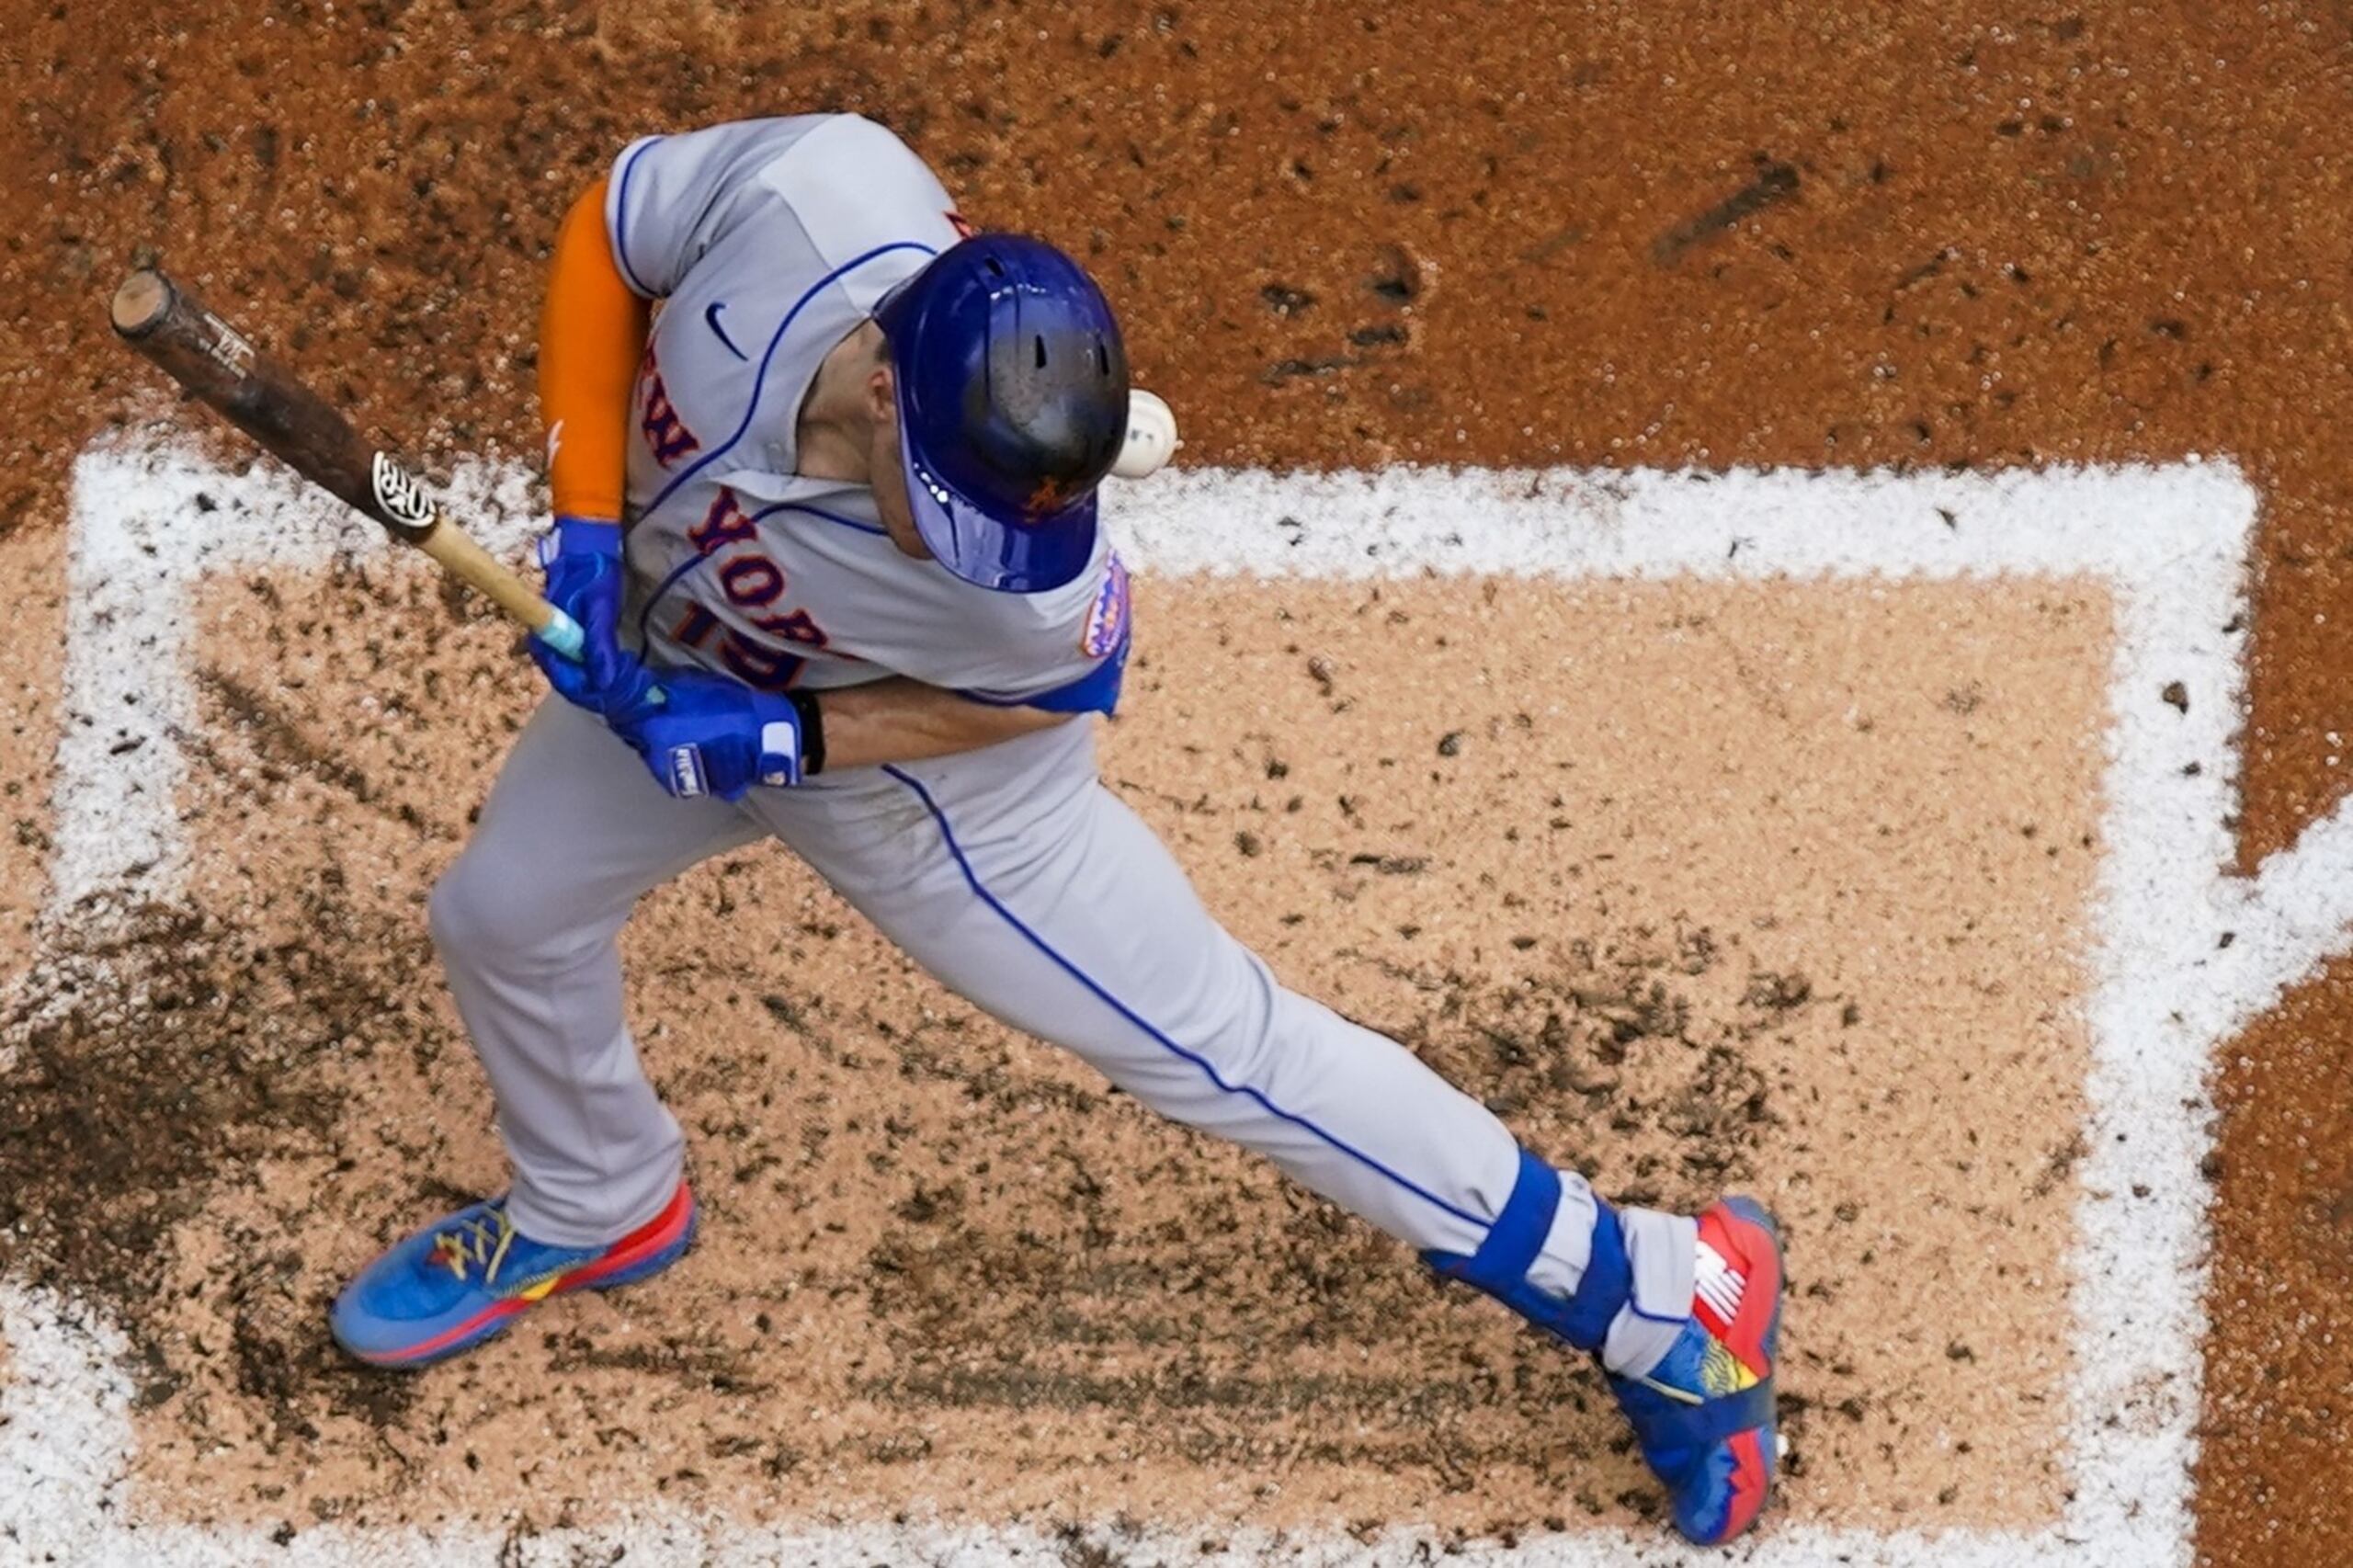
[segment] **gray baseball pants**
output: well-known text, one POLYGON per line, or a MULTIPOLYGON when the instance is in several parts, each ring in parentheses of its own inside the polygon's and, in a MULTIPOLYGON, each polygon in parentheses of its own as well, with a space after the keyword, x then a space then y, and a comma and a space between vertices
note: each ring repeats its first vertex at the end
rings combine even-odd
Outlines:
MULTIPOLYGON (((520 733, 465 850, 432 892, 430 923, 453 995, 494 1090, 500 1129, 514 1168, 508 1212, 523 1233, 552 1244, 601 1245, 652 1218, 681 1179, 684 1138, 647 1080, 625 1022, 618 935, 640 896, 701 860, 770 835, 780 840, 941 983, 1007 1024, 1074 1051, 1123 1090, 1166 1116, 1262 1153, 1300 1183, 1423 1251, 1473 1253, 1510 1195, 1521 1163, 1517 1142, 1495 1116, 1398 1045, 1279 985, 1264 963, 1214 922, 1157 836, 1097 779, 1091 721, 1079 720, 960 757, 825 775, 797 790, 756 790, 742 804, 670 799, 599 720, 550 698, 520 733)), ((1637 1300, 1684 1311, 1690 1298, 1694 1229, 1689 1219, 1620 1209, 1637 1300)), ((1565 1173, 1556 1217, 1528 1278, 1558 1295, 1574 1291, 1587 1258, 1596 1205, 1584 1179, 1565 1173)), ((1646 1367, 1673 1332, 1630 1312, 1611 1329, 1606 1360, 1646 1367)))

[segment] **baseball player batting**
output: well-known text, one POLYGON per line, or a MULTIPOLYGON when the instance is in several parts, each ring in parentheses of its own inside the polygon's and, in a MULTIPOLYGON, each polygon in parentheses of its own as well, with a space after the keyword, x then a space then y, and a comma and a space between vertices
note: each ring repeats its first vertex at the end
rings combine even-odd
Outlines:
POLYGON ((640 895, 696 863, 766 837, 779 838, 941 983, 1004 1021, 1070 1050, 1156 1111, 1251 1148, 1574 1348, 1596 1354, 1686 1537, 1711 1544, 1741 1533, 1764 1506, 1777 1455, 1772 1375, 1783 1281, 1777 1233, 1756 1203, 1731 1197, 1695 1218, 1605 1203, 1401 1046, 1288 989, 1206 912, 1167 849, 1097 778, 1091 717, 1116 709, 1131 636, 1129 578, 1098 520, 1097 485, 1121 452, 1131 406, 1127 362, 1112 309, 1081 266, 1039 239, 971 232, 931 172, 891 132, 852 115, 755 120, 635 142, 571 210, 557 241, 538 361, 556 519, 543 552, 550 599, 585 633, 577 662, 531 645, 554 691, 520 733, 466 848, 432 892, 431 932, 495 1097, 511 1188, 418 1230, 365 1267, 331 1309, 337 1342, 370 1364, 412 1369, 471 1348, 553 1294, 646 1279, 680 1257, 697 1225, 680 1130, 650 1087, 625 1022, 617 936, 640 895))

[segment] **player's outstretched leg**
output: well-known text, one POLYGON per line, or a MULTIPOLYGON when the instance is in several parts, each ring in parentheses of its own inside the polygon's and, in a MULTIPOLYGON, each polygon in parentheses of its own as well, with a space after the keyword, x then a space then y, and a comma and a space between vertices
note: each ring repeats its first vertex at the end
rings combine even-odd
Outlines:
POLYGON ((753 809, 904 949, 957 992, 1009 1023, 1074 1051, 1154 1110, 1260 1153, 1302 1184, 1406 1241, 1444 1273, 1477 1285, 1600 1362, 1672 1498, 1677 1524, 1694 1540, 1721 1542, 1748 1526, 1765 1501, 1774 1451, 1771 1369, 1781 1278, 1773 1233, 1754 1207, 1726 1202, 1699 1219, 1603 1203, 1584 1180, 1524 1153, 1497 1118, 1399 1044, 1287 989, 1203 909, 1177 865, 1146 825, 1094 781, 1084 732, 1047 733, 967 756, 898 768, 829 791, 772 791, 753 809))
POLYGON ((1597 1354, 1646 1460, 1668 1493, 1674 1523, 1687 1538, 1699 1544, 1722 1544, 1749 1528, 1765 1506, 1778 1454, 1773 1376, 1783 1284, 1778 1232, 1761 1207, 1746 1198, 1726 1198, 1698 1217, 1689 1289, 1663 1270, 1639 1267, 1629 1254, 1618 1210, 1597 1201, 1591 1251, 1577 1289, 1564 1299, 1529 1282, 1529 1272, 1560 1201, 1561 1176, 1532 1155, 1524 1155, 1520 1179, 1480 1250, 1470 1256, 1427 1253, 1425 1258, 1442 1274, 1473 1284, 1572 1346, 1597 1354), (1629 1316, 1676 1330, 1660 1354, 1655 1335, 1637 1339, 1623 1333, 1629 1316))

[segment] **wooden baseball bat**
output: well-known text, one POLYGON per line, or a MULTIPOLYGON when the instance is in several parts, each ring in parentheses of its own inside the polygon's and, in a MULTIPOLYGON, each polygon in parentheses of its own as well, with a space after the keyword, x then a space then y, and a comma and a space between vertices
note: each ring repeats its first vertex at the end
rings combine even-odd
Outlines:
POLYGON ((446 517, 412 471, 392 454, 368 445, 348 420, 299 378, 160 271, 133 272, 117 290, 110 307, 113 327, 132 347, 297 472, 380 523, 395 537, 421 550, 566 658, 579 659, 583 638, 579 626, 446 517))

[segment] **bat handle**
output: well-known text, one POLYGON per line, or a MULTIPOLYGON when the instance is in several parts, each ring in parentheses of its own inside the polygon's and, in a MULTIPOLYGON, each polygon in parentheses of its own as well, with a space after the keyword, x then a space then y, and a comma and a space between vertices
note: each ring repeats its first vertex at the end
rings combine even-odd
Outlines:
MULTIPOLYGON (((550 619, 531 634, 560 656, 574 664, 583 663, 585 650, 585 634, 578 622, 565 612, 551 605, 546 607, 550 619)), ((658 706, 666 702, 666 694, 656 685, 649 689, 646 699, 658 706)))
POLYGON ((550 607, 550 620, 533 633, 555 653, 570 662, 578 663, 583 660, 585 652, 585 635, 579 623, 563 610, 550 607))

